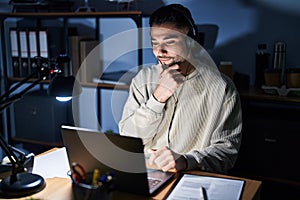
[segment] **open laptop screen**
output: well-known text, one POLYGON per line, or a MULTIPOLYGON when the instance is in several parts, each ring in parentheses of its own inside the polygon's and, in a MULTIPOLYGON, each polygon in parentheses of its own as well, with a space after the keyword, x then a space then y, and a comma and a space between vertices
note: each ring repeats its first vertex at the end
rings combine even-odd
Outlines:
MULTIPOLYGON (((144 153, 144 147, 141 139, 137 138, 122 136, 118 134, 106 134, 99 132, 76 127, 63 126, 61 127, 63 141, 67 151, 69 163, 76 162, 83 166, 87 172, 91 172, 96 168, 103 172, 113 171, 116 175, 115 185, 118 190, 148 195, 152 193, 149 189, 147 171, 144 153)), ((169 179, 172 174, 166 173, 159 171, 163 175, 161 179, 169 179)), ((167 180, 162 180, 162 184, 167 180)))

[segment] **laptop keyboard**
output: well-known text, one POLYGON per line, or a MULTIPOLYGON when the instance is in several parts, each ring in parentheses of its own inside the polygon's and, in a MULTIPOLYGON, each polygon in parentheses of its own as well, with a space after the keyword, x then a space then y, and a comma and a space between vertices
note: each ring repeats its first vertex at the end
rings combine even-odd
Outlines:
POLYGON ((149 178, 148 176, 148 181, 149 187, 150 189, 155 187, 156 186, 163 181, 161 179, 149 178))

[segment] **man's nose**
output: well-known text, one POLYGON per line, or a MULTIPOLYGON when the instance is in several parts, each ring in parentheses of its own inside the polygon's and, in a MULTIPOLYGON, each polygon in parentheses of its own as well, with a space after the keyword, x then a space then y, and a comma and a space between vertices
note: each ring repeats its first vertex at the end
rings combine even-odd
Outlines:
POLYGON ((158 54, 163 54, 167 53, 167 49, 166 49, 164 44, 162 44, 158 46, 157 51, 158 54))

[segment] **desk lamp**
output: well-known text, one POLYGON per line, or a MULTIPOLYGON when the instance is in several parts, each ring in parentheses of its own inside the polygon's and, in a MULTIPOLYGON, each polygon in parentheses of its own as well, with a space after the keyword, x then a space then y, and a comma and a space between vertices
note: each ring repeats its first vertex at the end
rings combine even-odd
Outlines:
MULTIPOLYGON (((19 100, 32 88, 50 75, 56 75, 49 85, 48 90, 48 95, 59 95, 71 97, 80 94, 82 90, 80 85, 73 76, 63 77, 59 75, 62 71, 60 68, 62 63, 65 61, 65 56, 61 56, 56 60, 56 64, 54 69, 48 66, 48 59, 36 57, 37 68, 34 72, 11 88, 4 94, 0 98, 0 114, 11 104, 19 100), (12 94, 36 75, 38 78, 18 93, 12 94), (67 83, 67 85, 55 85, 58 84, 64 84, 67 83)), ((10 161, 12 166, 12 174, 4 178, 0 183, 0 197, 9 198, 14 198, 27 196, 38 192, 44 189, 45 185, 45 180, 39 175, 30 173, 33 166, 33 161, 34 155, 32 154, 26 155, 12 146, 8 145, 4 139, 0 135, 0 145, 10 161), (19 157, 15 154, 20 154, 19 157)))
POLYGON ((70 76, 66 74, 65 75, 61 75, 61 69, 63 69, 64 67, 65 71, 67 71, 65 68, 66 68, 65 63, 69 63, 70 62, 70 58, 66 55, 62 55, 56 58, 56 68, 53 70, 60 70, 60 73, 56 73, 56 75, 52 80, 48 88, 47 93, 50 96, 56 97, 57 100, 62 101, 68 101, 72 99, 72 97, 81 95, 82 89, 79 82, 76 80, 74 76, 70 76))

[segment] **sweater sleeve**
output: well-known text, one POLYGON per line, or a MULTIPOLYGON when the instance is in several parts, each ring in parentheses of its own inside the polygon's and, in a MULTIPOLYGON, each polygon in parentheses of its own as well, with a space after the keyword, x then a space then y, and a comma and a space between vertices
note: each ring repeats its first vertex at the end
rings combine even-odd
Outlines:
POLYGON ((242 121, 240 103, 239 96, 236 92, 231 95, 226 97, 226 99, 223 104, 219 113, 218 119, 215 123, 215 129, 211 135, 210 142, 208 146, 202 150, 194 150, 184 155, 187 161, 187 169, 198 169, 208 171, 218 172, 223 173, 227 173, 228 170, 233 167, 238 154, 239 146, 240 148, 242 125, 242 121))
POLYGON ((119 123, 119 128, 120 134, 135 137, 139 137, 143 139, 144 144, 151 140, 156 133, 164 114, 164 109, 165 103, 161 103, 156 100, 150 92, 146 92, 144 87, 139 87, 135 79, 133 79, 129 91, 129 95, 124 107, 122 117, 119 123))

